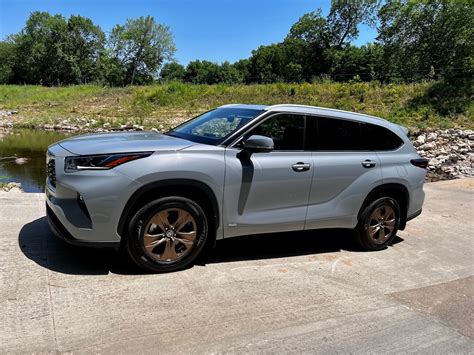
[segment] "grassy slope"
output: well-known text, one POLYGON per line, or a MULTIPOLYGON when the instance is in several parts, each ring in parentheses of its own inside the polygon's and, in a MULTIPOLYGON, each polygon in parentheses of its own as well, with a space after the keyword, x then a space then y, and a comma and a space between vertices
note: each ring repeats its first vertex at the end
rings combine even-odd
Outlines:
POLYGON ((213 107, 228 103, 258 103, 262 104, 295 103, 335 108, 365 113, 385 118, 412 128, 445 128, 449 127, 474 128, 472 92, 472 86, 454 88, 437 82, 380 86, 378 83, 327 83, 309 84, 229 85, 192 85, 177 83, 141 87, 105 88, 90 85, 55 88, 49 88, 37 86, 0 86, 0 109, 18 110, 18 115, 12 116, 15 125, 33 127, 40 124, 72 123, 99 127, 109 121, 113 127, 125 123, 143 125, 147 128, 163 126, 167 128, 213 107))

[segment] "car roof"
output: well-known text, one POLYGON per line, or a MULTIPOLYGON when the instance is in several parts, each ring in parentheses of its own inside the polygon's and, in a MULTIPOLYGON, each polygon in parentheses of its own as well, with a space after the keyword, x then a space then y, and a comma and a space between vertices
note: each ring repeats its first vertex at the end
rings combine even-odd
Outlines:
POLYGON ((379 125, 389 129, 393 132, 397 133, 398 136, 405 140, 409 132, 407 128, 379 117, 353 112, 335 109, 304 105, 290 104, 266 105, 244 104, 228 104, 219 107, 229 107, 247 109, 253 109, 271 112, 279 112, 302 113, 311 114, 320 116, 340 118, 379 125))
POLYGON ((280 112, 286 112, 305 113, 318 115, 343 117, 346 116, 353 116, 355 115, 357 119, 362 120, 367 119, 371 121, 374 120, 381 121, 379 120, 389 122, 379 117, 359 113, 341 110, 328 108, 314 106, 293 104, 264 105, 244 104, 227 104, 219 107, 225 107, 254 109, 263 110, 271 112, 273 111, 280 112))
POLYGON ((354 120, 381 125, 387 127, 401 129, 405 135, 408 131, 406 128, 393 123, 381 118, 374 116, 353 112, 335 109, 313 106, 292 104, 264 105, 242 104, 229 104, 220 107, 246 108, 262 110, 270 112, 283 112, 304 113, 317 115, 321 116, 342 118, 345 119, 354 120))

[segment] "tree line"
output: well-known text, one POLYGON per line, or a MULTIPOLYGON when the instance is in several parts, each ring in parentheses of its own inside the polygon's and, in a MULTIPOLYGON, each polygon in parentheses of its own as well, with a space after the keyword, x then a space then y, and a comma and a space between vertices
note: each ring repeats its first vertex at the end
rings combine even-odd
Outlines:
POLYGON ((48 86, 93 83, 101 83, 113 86, 120 86, 132 84, 144 84, 152 81, 164 62, 171 60, 176 49, 169 27, 159 24, 150 16, 127 20, 125 24, 114 26, 108 35, 90 19, 82 16, 70 16, 67 20, 61 15, 52 15, 46 12, 33 12, 28 19, 25 26, 19 33, 11 35, 4 41, 0 42, 0 83, 39 84, 48 86))
POLYGON ((107 35, 89 19, 81 16, 72 16, 67 20, 62 16, 39 12, 32 13, 22 31, 0 42, 0 83, 21 83, 51 85, 63 85, 95 82, 113 86, 149 83, 155 81, 180 81, 198 84, 237 83, 309 82, 326 78, 337 81, 353 80, 391 82, 409 82, 429 79, 460 80, 472 80, 474 72, 474 0, 387 0, 382 3, 377 0, 333 0, 327 17, 319 10, 305 14, 293 25, 282 42, 263 46, 253 50, 250 57, 233 63, 195 60, 184 66, 172 60, 176 49, 169 27, 156 23, 152 16, 129 19, 124 25, 116 25, 107 35), (352 44, 358 37, 361 23, 377 28, 377 37, 374 43, 358 46, 352 44))

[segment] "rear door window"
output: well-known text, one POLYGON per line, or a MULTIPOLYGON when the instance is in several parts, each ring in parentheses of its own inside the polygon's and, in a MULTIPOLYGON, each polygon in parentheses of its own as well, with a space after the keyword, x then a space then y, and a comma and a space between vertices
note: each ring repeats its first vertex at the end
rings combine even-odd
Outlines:
POLYGON ((322 117, 317 117, 318 136, 318 150, 329 151, 355 151, 360 150, 363 148, 361 140, 361 131, 359 122, 346 120, 322 117))

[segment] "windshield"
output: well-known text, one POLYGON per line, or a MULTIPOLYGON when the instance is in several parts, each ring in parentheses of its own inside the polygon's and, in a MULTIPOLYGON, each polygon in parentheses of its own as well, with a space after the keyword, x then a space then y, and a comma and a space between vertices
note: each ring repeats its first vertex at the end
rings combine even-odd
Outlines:
POLYGON ((167 133, 168 135, 186 139, 196 142, 213 145, 218 145, 234 132, 241 127, 260 114, 262 110, 253 109, 231 108, 217 108, 217 109, 207 112, 173 129, 167 133))

